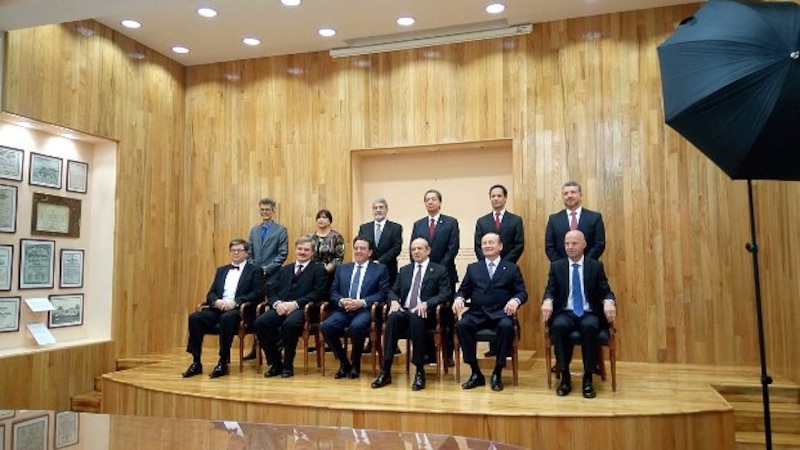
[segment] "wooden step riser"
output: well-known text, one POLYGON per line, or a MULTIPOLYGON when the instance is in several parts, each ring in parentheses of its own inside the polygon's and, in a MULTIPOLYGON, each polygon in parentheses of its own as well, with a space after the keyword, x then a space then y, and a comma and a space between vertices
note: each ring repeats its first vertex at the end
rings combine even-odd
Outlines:
POLYGON ((76 395, 71 398, 71 410, 79 412, 96 413, 102 413, 102 395, 98 392, 89 393, 76 395))
MULTIPOLYGON (((724 386, 715 386, 715 388, 728 402, 752 402, 761 403, 763 399, 762 394, 762 388, 759 386, 724 386)), ((769 389, 770 403, 787 403, 800 404, 800 387, 794 386, 771 386, 769 389)))
MULTIPOLYGON (((763 432, 736 432, 735 441, 737 446, 737 450, 749 450, 756 449, 763 450, 765 447, 765 437, 763 432)), ((800 450, 800 435, 796 434, 777 433, 773 432, 771 438, 772 438, 773 450, 800 450)))
MULTIPOLYGON (((771 425, 772 432, 776 433, 797 434, 800 438, 800 415, 794 415, 790 416, 788 415, 772 414, 771 425)), ((745 432, 763 432, 764 428, 763 416, 744 415, 744 416, 734 413, 735 426, 735 430, 745 432)))

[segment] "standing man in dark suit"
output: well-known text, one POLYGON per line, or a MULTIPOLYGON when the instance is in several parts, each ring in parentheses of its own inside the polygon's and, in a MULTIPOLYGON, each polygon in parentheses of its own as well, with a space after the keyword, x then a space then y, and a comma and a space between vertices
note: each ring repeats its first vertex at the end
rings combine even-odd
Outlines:
POLYGON ((283 266, 270 280, 267 286, 267 290, 270 308, 255 321, 254 326, 259 341, 266 355, 267 362, 271 367, 264 373, 265 377, 273 377, 279 375, 284 378, 292 377, 294 373, 293 363, 296 352, 297 343, 304 324, 304 309, 307 304, 319 301, 325 294, 327 272, 322 265, 311 261, 314 252, 312 239, 308 236, 302 236, 295 241, 295 262, 283 266), (283 340, 284 354, 282 359, 278 343, 283 340))
MULTIPOLYGON (((505 208, 507 201, 507 190, 503 185, 497 184, 490 188, 489 193, 490 202, 492 207, 492 212, 479 218, 476 223, 474 241, 475 255, 478 260, 483 260, 484 256, 481 247, 481 240, 484 235, 490 232, 499 233, 503 247, 500 257, 504 260, 516 264, 524 250, 524 229, 521 217, 509 212, 505 208)), ((489 357, 496 356, 496 351, 494 343, 490 343, 489 350, 483 355, 489 357)))
POLYGON ((353 379, 360 377, 360 367, 364 341, 368 334, 371 323, 371 308, 374 303, 385 301, 388 290, 388 272, 385 265, 370 261, 374 243, 365 237, 359 236, 353 240, 354 262, 337 266, 330 292, 330 304, 333 308, 332 314, 320 325, 326 342, 340 362, 340 367, 334 376, 337 380, 345 377, 353 379), (349 361, 340 341, 347 327, 352 343, 352 355, 349 361))
POLYGON ((569 257, 551 263, 546 287, 541 308, 543 321, 550 323, 550 334, 562 375, 560 384, 557 390, 557 396, 566 396, 572 391, 569 367, 572 358, 573 346, 569 339, 569 334, 576 330, 580 331, 584 371, 582 387, 582 393, 585 398, 594 398, 596 394, 592 385, 592 376, 596 362, 597 335, 601 328, 607 328, 609 323, 613 324, 616 319, 615 297, 610 287, 601 262, 584 256, 586 242, 582 232, 576 229, 567 233, 565 239, 565 251, 569 257))
POLYGON ((372 209, 374 220, 360 225, 357 235, 365 237, 373 241, 375 246, 371 259, 387 266, 390 286, 393 285, 397 276, 398 268, 397 258, 400 254, 402 250, 402 237, 403 229, 402 225, 388 220, 388 204, 385 198, 377 198, 372 205, 372 209))
POLYGON ((528 297, 521 271, 516 264, 503 260, 500 256, 503 245, 498 234, 489 232, 481 239, 481 246, 485 259, 468 265, 467 271, 453 304, 454 315, 461 317, 455 326, 461 345, 465 362, 470 365, 472 373, 468 380, 461 385, 464 390, 486 385, 485 379, 479 368, 476 352, 476 335, 479 330, 489 328, 493 329, 497 332, 496 360, 495 367, 491 377, 491 388, 495 391, 503 391, 502 373, 514 334, 513 316, 528 297), (465 303, 467 299, 471 300, 468 310, 465 303))
POLYGON ((425 389, 425 376, 424 367, 426 355, 426 330, 435 325, 435 309, 440 303, 449 301, 452 297, 447 270, 442 266, 430 261, 430 246, 424 238, 416 238, 411 243, 410 250, 413 262, 401 268, 398 278, 388 294, 390 305, 384 333, 386 345, 381 373, 372 384, 372 388, 378 388, 391 384, 391 368, 398 339, 397 336, 400 331, 408 329, 413 347, 412 359, 417 371, 411 388, 415 391, 425 389))
POLYGON ((545 252, 550 262, 567 257, 564 245, 564 237, 568 231, 579 230, 584 234, 586 243, 585 255, 589 258, 599 260, 605 249, 605 231, 603 219, 600 213, 582 207, 582 193, 580 184, 574 181, 568 181, 562 187, 562 197, 565 209, 550 215, 547 224, 545 234, 545 252))
POLYGON ((276 202, 269 198, 262 198, 259 203, 259 210, 262 222, 251 229, 249 239, 250 249, 248 255, 248 261, 262 269, 265 280, 280 269, 288 256, 288 234, 285 227, 272 220, 276 207, 276 202))
MULTIPOLYGON (((261 268, 247 262, 248 243, 242 239, 233 239, 229 244, 232 263, 218 268, 206 298, 207 308, 191 313, 188 319, 189 337, 186 351, 193 355, 193 362, 182 375, 185 379, 202 373, 201 353, 203 337, 218 324, 220 329, 219 336, 220 343, 219 354, 219 362, 210 374, 210 378, 217 378, 228 374, 228 366, 230 359, 230 348, 234 337, 237 333, 240 321, 240 308, 243 304, 260 302, 264 295, 264 282, 261 268)), ((245 321, 253 321, 255 317, 245 317, 245 321)))

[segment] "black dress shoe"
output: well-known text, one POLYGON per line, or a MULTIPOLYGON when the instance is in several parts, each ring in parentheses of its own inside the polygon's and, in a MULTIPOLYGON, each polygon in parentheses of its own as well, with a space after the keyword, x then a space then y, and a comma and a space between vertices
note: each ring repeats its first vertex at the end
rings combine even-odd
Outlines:
POLYGON ((273 364, 269 369, 269 370, 264 373, 264 377, 270 378, 273 377, 277 376, 281 374, 283 369, 283 366, 279 364, 273 364))
POLYGON ((210 378, 216 378, 228 375, 229 371, 227 364, 219 363, 218 363, 209 375, 210 378))
POLYGON ((497 354, 496 350, 492 349, 490 349, 484 353, 484 357, 496 357, 497 354))
POLYGON ((567 396, 571 391, 571 382, 568 380, 562 378, 562 380, 559 386, 558 387, 556 392, 558 396, 567 396))
POLYGON ((182 373, 182 378, 187 378, 202 374, 203 368, 202 370, 202 365, 201 363, 193 362, 187 369, 187 370, 182 373))
POLYGON ((356 368, 357 367, 352 367, 349 372, 347 376, 350 379, 358 379, 360 376, 360 369, 356 368))
POLYGON ((482 374, 477 373, 473 373, 466 382, 460 386, 464 389, 473 389, 480 386, 485 386, 486 383, 485 378, 482 374))
POLYGON ((584 382, 583 384, 582 391, 583 397, 589 399, 594 398, 596 397, 596 393, 593 387, 591 382, 584 382))
POLYGON ((392 381, 391 374, 388 372, 381 371, 378 377, 371 383, 371 387, 377 389, 385 386, 391 384, 392 381))
POLYGON ((414 380, 412 384, 412 389, 413 391, 417 391, 425 389, 425 383, 426 385, 425 377, 425 373, 423 372, 417 372, 415 376, 414 380))
POLYGON ((498 392, 503 390, 504 386, 502 382, 502 378, 501 374, 493 373, 491 377, 491 389, 498 392))
POLYGON ((340 379, 345 378, 347 377, 350 370, 350 367, 347 365, 340 365, 339 369, 338 370, 334 376, 335 379, 340 379))
POLYGON ((294 376, 294 374, 293 367, 289 366, 284 366, 280 374, 281 378, 289 378, 294 376))
POLYGON ((243 361, 252 360, 256 359, 257 355, 255 349, 251 349, 251 351, 246 355, 242 358, 243 361))

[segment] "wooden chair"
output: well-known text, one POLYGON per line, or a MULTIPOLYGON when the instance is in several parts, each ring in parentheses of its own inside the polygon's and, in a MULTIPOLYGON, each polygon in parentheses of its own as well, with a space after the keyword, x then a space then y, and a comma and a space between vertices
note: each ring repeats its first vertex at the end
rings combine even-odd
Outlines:
MULTIPOLYGON (((246 302, 239 307, 239 325, 238 329, 239 357, 239 366, 240 372, 243 371, 244 355, 244 344, 246 335, 252 334, 258 351, 258 364, 260 369, 262 362, 262 355, 252 323, 248 324, 245 319, 248 309, 256 311, 262 307, 266 302, 256 305, 246 302)), ((219 335, 220 331, 219 324, 216 324, 208 334, 219 335)), ((196 311, 199 311, 210 308, 207 303, 197 304, 196 311)))
MULTIPOLYGON (((383 354, 383 349, 379 338, 380 334, 381 319, 384 302, 374 302, 370 308, 371 322, 368 336, 373 344, 371 353, 372 357, 372 366, 373 372, 377 377, 377 361, 382 360, 383 354)), ((316 337, 318 357, 321 358, 322 370, 323 377, 326 371, 324 338, 321 325, 317 328, 318 336, 316 337)), ((320 312, 320 323, 324 321, 331 313, 330 303, 326 301, 322 306, 320 312)), ((346 328, 344 338, 344 351, 347 353, 349 338, 347 334, 350 328, 346 328)))
MULTIPOLYGON (((516 312, 512 317, 514 332, 514 336, 511 342, 511 349, 510 353, 512 362, 513 386, 518 386, 519 357, 518 352, 521 329, 516 312)), ((484 342, 495 343, 497 339, 497 334, 494 329, 482 329, 477 332, 476 337, 476 342, 484 342)), ((456 382, 460 382, 461 351, 460 344, 457 333, 454 333, 455 361, 455 366, 456 370, 455 377, 456 382)))
MULTIPOLYGON (((614 326, 607 329, 601 329, 598 335, 597 361, 600 367, 600 373, 602 381, 606 381, 607 377, 603 351, 603 346, 608 348, 611 371, 612 392, 616 392, 616 336, 618 332, 614 326)), ((551 371, 552 363, 552 354, 553 344, 550 338, 549 325, 545 329, 545 351, 547 375, 548 388, 552 388, 552 380, 553 372, 551 371)), ((572 345, 581 345, 581 337, 580 332, 576 330, 569 335, 569 339, 572 345)), ((556 377, 559 380, 561 375, 560 371, 555 371, 556 377)))
MULTIPOLYGON (((435 327, 427 329, 428 334, 432 335, 435 348, 436 364, 436 376, 441 379, 443 375, 449 372, 447 364, 443 363, 447 354, 446 341, 446 333, 452 326, 452 312, 450 302, 444 302, 436 306, 436 320, 435 327), (444 370, 441 369, 444 365, 444 370)), ((406 355, 405 368, 407 373, 410 373, 411 353, 411 342, 409 329, 407 328, 398 333, 398 340, 402 339, 406 339, 406 355)), ((389 308, 385 306, 383 313, 383 324, 387 322, 389 308)), ((386 348, 385 339, 385 335, 381 329, 382 350, 386 348)))
POLYGON ((309 341, 312 336, 314 339, 314 349, 316 356, 317 369, 323 367, 323 360, 324 343, 321 337, 320 322, 321 308, 320 303, 310 302, 304 307, 304 322, 302 332, 302 336, 304 351, 304 374, 308 374, 308 363, 310 350, 309 341))

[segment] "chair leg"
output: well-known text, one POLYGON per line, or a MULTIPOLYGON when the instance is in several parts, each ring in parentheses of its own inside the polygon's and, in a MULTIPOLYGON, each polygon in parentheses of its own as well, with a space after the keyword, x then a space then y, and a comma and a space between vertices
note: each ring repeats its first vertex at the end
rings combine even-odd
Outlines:
POLYGON ((263 353, 261 349, 260 344, 258 340, 257 336, 254 332, 253 337, 254 335, 254 349, 257 353, 258 362, 258 366, 259 372, 263 365, 263 353))
POLYGON ((552 388, 552 369, 551 371, 552 363, 552 348, 550 344, 549 340, 546 340, 545 345, 545 350, 546 366, 545 368, 547 372, 547 377, 548 389, 552 388))
POLYGON ((242 329, 240 327, 238 338, 239 336, 239 369, 241 373, 243 371, 244 351, 244 346, 245 336, 246 336, 242 329))
POLYGON ((405 365, 406 373, 410 373, 410 364, 411 346, 411 342, 410 338, 406 340, 406 346, 405 361, 405 365))
POLYGON ((515 343, 512 353, 512 361, 513 381, 513 385, 518 387, 518 368, 519 370, 518 364, 519 360, 518 359, 518 349, 515 343))
POLYGON ((603 348, 600 344, 597 347, 597 362, 600 366, 600 370, 601 380, 606 381, 606 370, 604 360, 603 348))
POLYGON ((458 339, 457 335, 454 335, 454 341, 455 375, 455 381, 460 384, 460 374, 461 358, 460 343, 458 339))
POLYGON ((309 346, 308 344, 310 339, 308 330, 304 328, 302 335, 304 350, 304 375, 308 375, 308 360, 309 346))
POLYGON ((326 368, 325 359, 325 348, 324 344, 325 338, 324 333, 322 332, 321 327, 317 334, 317 340, 318 338, 317 347, 317 351, 321 358, 321 369, 322 376, 325 376, 326 368), (320 337, 322 341, 322 344, 319 343, 320 337))
POLYGON ((609 355, 611 370, 612 392, 616 392, 616 356, 614 347, 609 347, 609 355))

